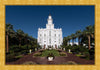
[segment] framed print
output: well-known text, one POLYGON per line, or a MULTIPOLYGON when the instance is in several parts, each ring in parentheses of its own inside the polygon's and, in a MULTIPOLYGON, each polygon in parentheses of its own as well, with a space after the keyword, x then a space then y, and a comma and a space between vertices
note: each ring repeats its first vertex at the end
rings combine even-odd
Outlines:
POLYGON ((12 69, 19 70, 23 69, 26 70, 53 70, 99 70, 100 63, 99 50, 99 32, 100 24, 99 26, 100 18, 100 4, 99 0, 49 0, 51 1, 45 0, 1 0, 0 3, 0 53, 0 69, 3 70, 14 70, 12 69))

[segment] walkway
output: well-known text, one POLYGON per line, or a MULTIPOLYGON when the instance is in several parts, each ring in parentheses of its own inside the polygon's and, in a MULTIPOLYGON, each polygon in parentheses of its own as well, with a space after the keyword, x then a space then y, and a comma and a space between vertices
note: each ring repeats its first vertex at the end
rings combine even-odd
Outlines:
MULTIPOLYGON (((34 53, 28 55, 26 55, 20 59, 14 62, 10 62, 5 64, 22 64, 29 61, 35 62, 36 64, 64 64, 64 63, 67 63, 68 61, 72 61, 78 64, 81 64, 81 65, 83 64, 86 65, 86 64, 94 64, 95 61, 94 60, 86 60, 86 59, 79 58, 78 56, 75 56, 75 55, 65 52, 67 54, 67 56, 59 56, 59 57, 55 57, 54 61, 52 61, 51 62, 47 60, 47 58, 46 57, 33 57, 33 54, 36 53, 35 51, 34 53)), ((38 52, 38 51, 37 51, 38 52)))

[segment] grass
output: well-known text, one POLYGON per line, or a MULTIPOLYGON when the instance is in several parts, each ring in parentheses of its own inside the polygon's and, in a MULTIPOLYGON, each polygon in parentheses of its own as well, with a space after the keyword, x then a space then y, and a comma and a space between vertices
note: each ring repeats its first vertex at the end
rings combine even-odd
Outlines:
POLYGON ((18 55, 18 56, 15 57, 17 58, 22 58, 23 56, 22 55, 18 55))
POLYGON ((49 53, 51 53, 55 56, 60 56, 58 51, 53 49, 51 50, 45 50, 43 51, 41 56, 44 57, 44 56, 48 56, 49 53))
POLYGON ((59 56, 66 56, 66 53, 62 52, 58 53, 61 55, 59 56))
POLYGON ((34 56, 45 57, 51 54, 53 54, 53 56, 67 56, 66 53, 62 52, 58 52, 60 51, 54 49, 50 50, 46 49, 46 50, 41 51, 43 52, 38 52, 33 55, 34 56))
POLYGON ((32 65, 37 63, 30 61, 26 61, 28 62, 24 62, 23 65, 32 65))
POLYGON ((39 52, 37 53, 35 53, 34 56, 41 56, 41 53, 39 52))

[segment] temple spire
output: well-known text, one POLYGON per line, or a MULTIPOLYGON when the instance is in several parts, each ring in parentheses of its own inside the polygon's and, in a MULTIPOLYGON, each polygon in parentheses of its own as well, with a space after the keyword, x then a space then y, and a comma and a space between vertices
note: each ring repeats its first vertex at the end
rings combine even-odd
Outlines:
POLYGON ((53 20, 51 15, 49 14, 48 18, 47 22, 48 20, 48 24, 52 24, 53 20))
POLYGON ((51 16, 51 14, 48 15, 51 16))
POLYGON ((52 16, 50 14, 48 19, 52 19, 52 16))

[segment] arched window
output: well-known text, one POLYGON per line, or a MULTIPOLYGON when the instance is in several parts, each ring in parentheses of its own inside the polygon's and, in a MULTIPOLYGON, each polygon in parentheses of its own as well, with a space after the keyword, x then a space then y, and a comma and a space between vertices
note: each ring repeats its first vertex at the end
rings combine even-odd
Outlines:
POLYGON ((55 36, 56 38, 56 33, 55 36))
POLYGON ((60 33, 59 36, 60 38, 60 33))
POLYGON ((47 34, 44 34, 44 38, 46 35, 47 34))
POLYGON ((51 36, 51 31, 49 31, 49 36, 51 36))
POLYGON ((40 36, 42 36, 41 33, 40 36))
POLYGON ((51 44, 51 39, 49 39, 49 43, 51 44))

